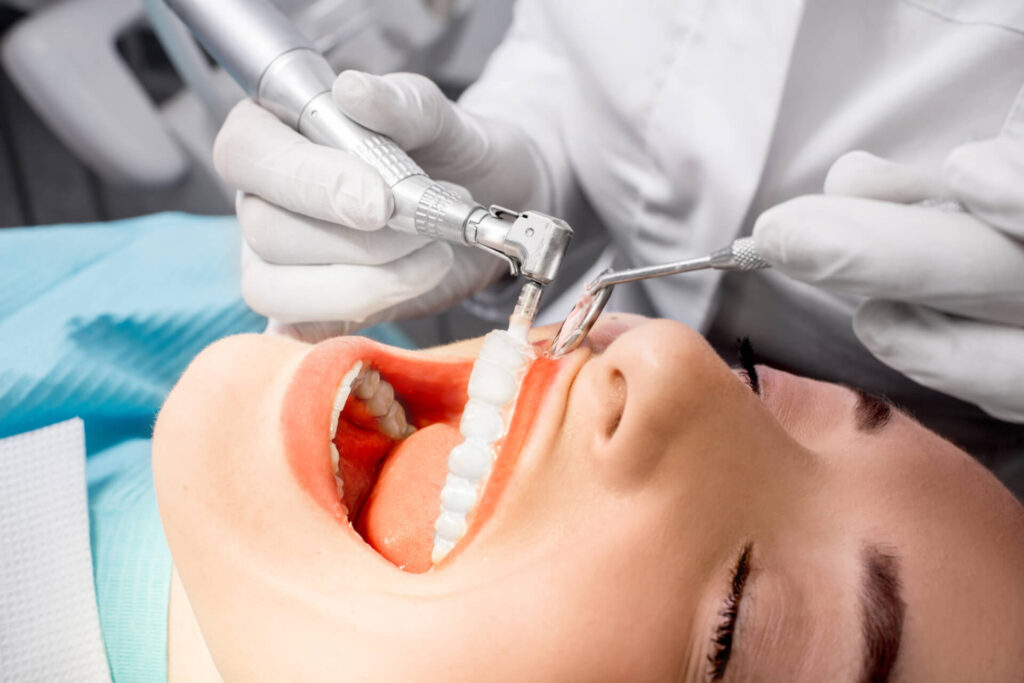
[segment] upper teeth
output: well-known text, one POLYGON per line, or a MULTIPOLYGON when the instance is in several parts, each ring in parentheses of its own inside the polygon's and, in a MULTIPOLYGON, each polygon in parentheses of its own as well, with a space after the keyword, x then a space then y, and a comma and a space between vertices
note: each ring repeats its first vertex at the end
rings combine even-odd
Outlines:
POLYGON ((445 557, 466 532, 468 514, 474 509, 491 470, 494 454, 493 444, 505 433, 506 423, 505 407, 515 398, 523 369, 529 359, 529 346, 522 340, 505 331, 496 330, 486 336, 479 356, 473 367, 468 386, 469 399, 460 422, 460 431, 465 440, 451 451, 448 462, 448 474, 441 495, 440 513, 436 521, 432 560, 435 564, 445 557))
POLYGON ((344 408, 351 393, 363 400, 368 412, 376 418, 378 429, 384 434, 394 439, 404 439, 416 430, 408 424, 403 406, 395 400, 393 387, 386 381, 382 379, 378 371, 364 366, 361 361, 355 363, 342 379, 336 392, 332 409, 330 428, 331 441, 330 446, 331 463, 337 486, 339 497, 343 496, 343 482, 339 471, 340 457, 339 451, 333 442, 336 435, 340 415, 344 408))

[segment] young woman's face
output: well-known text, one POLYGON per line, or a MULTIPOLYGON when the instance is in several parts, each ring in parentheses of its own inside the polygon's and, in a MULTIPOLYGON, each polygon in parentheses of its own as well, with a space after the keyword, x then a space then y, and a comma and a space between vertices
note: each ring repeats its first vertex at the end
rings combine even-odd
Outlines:
MULTIPOLYGON (((1024 512, 1010 494, 969 457, 904 415, 854 391, 758 367, 760 395, 716 357, 699 335, 677 323, 611 317, 594 331, 594 345, 546 366, 517 409, 517 428, 529 434, 522 446, 508 439, 467 537, 443 563, 428 573, 406 573, 380 555, 352 529, 333 489, 327 434, 311 434, 327 427, 335 388, 359 355, 372 357, 399 396, 431 381, 455 403, 464 393, 466 363, 399 355, 347 339, 313 346, 258 335, 217 342, 194 362, 162 409, 154 439, 154 472, 168 542, 207 643, 221 673, 229 680, 712 680, 836 680, 1009 680, 1024 669, 1024 512)), ((446 350, 472 360, 473 345, 446 350)), ((418 401, 409 398, 410 419, 417 422, 418 401)), ((418 481, 403 484, 417 498, 418 481)))

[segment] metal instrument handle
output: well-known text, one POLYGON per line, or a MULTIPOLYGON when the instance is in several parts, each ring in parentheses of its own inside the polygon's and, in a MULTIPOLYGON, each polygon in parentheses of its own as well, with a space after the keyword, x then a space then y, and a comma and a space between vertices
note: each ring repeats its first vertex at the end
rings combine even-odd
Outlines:
POLYGON ((429 179, 420 167, 389 138, 363 127, 343 114, 334 103, 331 91, 336 75, 326 60, 275 5, 266 0, 166 0, 173 9, 215 59, 256 102, 314 142, 351 152, 378 171, 395 193, 396 211, 389 225, 398 230, 465 244, 464 226, 468 215, 484 209, 474 202, 467 202, 429 179))
POLYGON ((752 238, 741 238, 709 255, 675 262, 619 271, 607 271, 588 284, 588 290, 593 292, 606 287, 647 279, 706 269, 733 270, 747 272, 771 267, 759 254, 754 247, 752 238))
POLYGON ((512 223, 429 178, 421 168, 393 141, 350 120, 337 108, 331 92, 336 75, 326 60, 276 6, 265 0, 166 0, 172 8, 206 48, 256 102, 314 142, 351 152, 377 170, 392 189, 396 208, 388 224, 392 228, 434 239, 476 246, 510 261, 515 272, 543 286, 551 282, 557 273, 571 237, 571 228, 561 220, 535 212, 522 213, 512 223))

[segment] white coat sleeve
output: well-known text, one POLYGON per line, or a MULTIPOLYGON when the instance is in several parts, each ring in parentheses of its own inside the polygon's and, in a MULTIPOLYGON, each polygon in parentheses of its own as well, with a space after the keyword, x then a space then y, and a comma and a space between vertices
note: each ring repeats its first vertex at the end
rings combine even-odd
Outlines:
POLYGON ((573 119, 568 107, 567 91, 574 78, 573 67, 554 34, 551 18, 542 0, 519 0, 516 4, 514 20, 504 40, 493 54, 480 79, 464 93, 459 102, 468 112, 516 126, 523 130, 535 148, 534 152, 540 162, 541 186, 547 189, 542 206, 509 208, 534 208, 559 216, 566 215, 578 193, 562 134, 563 121, 573 119))

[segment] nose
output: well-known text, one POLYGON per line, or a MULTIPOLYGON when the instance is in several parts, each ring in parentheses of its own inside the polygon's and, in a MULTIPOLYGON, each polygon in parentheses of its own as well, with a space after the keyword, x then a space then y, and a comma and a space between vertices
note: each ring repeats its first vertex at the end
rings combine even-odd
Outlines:
POLYGON ((637 401, 663 403, 670 400, 680 410, 692 410, 707 398, 707 392, 723 379, 732 380, 731 373, 703 337, 688 326, 675 321, 646 319, 635 316, 624 316, 611 321, 606 335, 617 334, 613 342, 609 344, 604 354, 605 361, 622 373, 628 383, 635 384, 637 401))
POLYGON ((616 486, 641 485, 659 470, 667 455, 676 451, 680 442, 699 442, 698 434, 712 425, 719 430, 722 410, 738 398, 743 387, 700 335, 683 324, 671 321, 624 319, 618 323, 628 326, 593 363, 594 380, 592 391, 603 397, 594 419, 600 433, 592 452, 616 486), (736 390, 736 397, 730 397, 730 387, 736 390))
POLYGON ((595 353, 602 353, 619 337, 631 329, 651 323, 651 319, 640 315, 625 313, 612 313, 602 315, 584 341, 584 345, 595 353))

